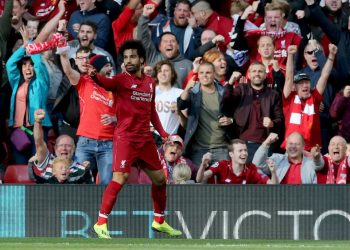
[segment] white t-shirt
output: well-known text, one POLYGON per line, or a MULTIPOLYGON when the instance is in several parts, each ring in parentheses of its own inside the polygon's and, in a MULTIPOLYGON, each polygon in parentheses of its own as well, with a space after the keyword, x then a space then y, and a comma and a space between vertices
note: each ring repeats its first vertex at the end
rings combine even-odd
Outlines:
POLYGON ((174 103, 176 106, 177 99, 181 94, 183 90, 178 88, 174 87, 166 91, 162 91, 157 85, 156 89, 155 100, 156 110, 160 119, 160 121, 165 131, 170 134, 176 134, 180 123, 180 119, 176 112, 171 111, 171 107, 174 103))

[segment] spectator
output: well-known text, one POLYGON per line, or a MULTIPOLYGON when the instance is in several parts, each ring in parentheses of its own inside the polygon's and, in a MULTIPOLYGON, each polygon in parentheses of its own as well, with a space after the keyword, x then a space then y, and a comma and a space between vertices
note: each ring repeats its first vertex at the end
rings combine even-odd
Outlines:
POLYGON ((347 144, 344 138, 340 136, 334 136, 330 141, 328 148, 328 154, 323 156, 324 161, 325 163, 324 168, 316 172, 317 176, 317 182, 320 184, 350 184, 349 163, 349 159, 346 155, 347 148, 347 144))
POLYGON ((162 126, 167 133, 172 134, 177 134, 178 129, 180 124, 185 125, 181 115, 178 114, 176 102, 178 97, 180 96, 183 90, 175 87, 174 86, 177 76, 174 68, 172 64, 168 61, 162 61, 157 63, 154 69, 157 83, 155 98, 156 110, 160 119, 162 126))
MULTIPOLYGON (((316 87, 317 83, 320 78, 322 70, 327 60, 321 45, 315 40, 309 40, 308 44, 304 47, 303 54, 304 60, 307 64, 300 70, 296 74, 303 73, 307 74, 310 78, 311 89, 314 89, 316 87)), ((330 107, 334 98, 334 88, 332 83, 337 83, 337 75, 334 69, 333 69, 328 79, 326 87, 323 95, 323 99, 319 107, 320 121, 322 144, 323 146, 322 153, 326 153, 331 134, 332 134, 331 128, 332 124, 329 113, 330 107)))
POLYGON ((180 163, 175 166, 173 172, 174 184, 192 184, 196 183, 192 180, 191 181, 191 176, 192 172, 190 167, 186 164, 184 163, 180 163))
MULTIPOLYGON (((33 128, 36 151, 36 155, 29 163, 29 170, 32 175, 34 179, 37 183, 47 183, 53 176, 53 163, 55 156, 51 153, 49 151, 43 137, 43 130, 42 123, 44 119, 45 115, 45 111, 42 109, 37 109, 34 114, 35 118, 34 129, 33 128)), ((56 140, 55 149, 55 153, 57 157, 63 158, 71 162, 69 169, 70 169, 68 180, 68 182, 78 182, 82 183, 91 184, 92 182, 92 178, 89 170, 84 165, 80 164, 73 160, 75 149, 75 145, 73 140, 70 136, 66 135, 60 135, 56 140)))
MULTIPOLYGON (((170 135, 169 140, 162 145, 158 150, 160 159, 168 184, 175 184, 174 172, 176 165, 183 164, 187 165, 190 169, 190 175, 189 179, 193 179, 194 181, 198 166, 194 164, 188 159, 182 156, 182 150, 184 145, 181 137, 177 135, 170 135)), ((129 183, 133 184, 137 183, 138 184, 152 184, 150 179, 143 170, 137 168, 133 170, 135 174, 135 170, 137 174, 132 177, 129 183)))
MULTIPOLYGON (((28 13, 34 18, 42 22, 46 22, 52 19, 59 12, 59 8, 58 6, 60 1, 54 0, 56 1, 48 0, 31 0, 30 2, 30 6, 28 10, 28 13)), ((64 19, 68 20, 71 14, 77 7, 77 1, 72 0, 68 0, 66 1, 65 2, 65 8, 66 10, 64 15, 64 19)))
POLYGON ((224 42, 220 46, 221 51, 225 52, 227 44, 231 41, 229 34, 233 29, 233 20, 227 17, 221 16, 213 10, 208 2, 204 0, 196 0, 192 5, 191 11, 195 19, 197 25, 205 29, 209 29, 213 30, 216 34, 221 35, 225 38, 224 42))
POLYGON ((274 2, 266 4, 265 9, 265 17, 264 17, 266 29, 262 30, 251 30, 244 32, 244 26, 246 21, 248 17, 253 11, 253 7, 249 6, 244 12, 238 20, 235 29, 235 33, 234 37, 236 37, 232 42, 231 47, 237 50, 245 50, 250 49, 250 61, 252 62, 258 60, 260 56, 256 48, 257 40, 263 35, 268 35, 274 38, 275 48, 274 57, 280 64, 285 65, 287 57, 287 49, 289 45, 299 45, 302 39, 298 34, 291 32, 285 31, 283 28, 283 20, 284 12, 283 5, 277 2, 274 2))
POLYGON ((15 0, 16 1, 5 1, 4 9, 2 14, 0 17, 0 28, 1 26, 0 33, 0 58, 4 59, 6 56, 8 42, 11 30, 10 22, 11 18, 11 12, 13 16, 13 10, 12 12, 13 6, 14 4, 18 4, 19 3, 15 0))
POLYGON ((350 85, 346 85, 343 90, 338 93, 335 98, 331 106, 330 111, 330 116, 335 120, 336 120, 339 125, 338 128, 338 135, 339 135, 345 138, 345 140, 350 142, 350 109, 347 107, 350 107, 350 85))
POLYGON ((92 171, 96 171, 97 167, 100 180, 100 184, 104 185, 109 183, 112 178, 112 151, 114 126, 116 122, 115 113, 115 107, 116 103, 114 95, 97 84, 88 74, 90 49, 82 47, 77 50, 75 62, 79 70, 72 69, 66 52, 61 53, 61 61, 64 73, 66 74, 70 82, 78 91, 80 103, 80 121, 77 132, 79 137, 77 145, 76 155, 77 161, 82 162, 86 160, 90 162, 92 171), (94 129, 90 129, 92 125, 94 129))
POLYGON ((280 63, 274 58, 275 44, 273 38, 269 36, 262 36, 258 39, 257 46, 257 50, 260 57, 259 61, 263 63, 266 69, 266 82, 268 86, 276 90, 281 94, 283 89, 285 78, 284 76, 285 72, 285 66, 280 63))
MULTIPOLYGON (((28 42, 28 33, 23 26, 20 30, 24 43, 9 59, 6 64, 6 68, 10 85, 12 89, 9 124, 12 129, 12 134, 17 131, 19 131, 22 126, 31 129, 34 123, 34 111, 39 108, 46 109, 46 100, 47 102, 49 76, 45 66, 42 61, 40 54, 28 56, 25 55, 26 52, 25 47, 28 42)), ((17 164, 26 164, 31 156, 35 153, 35 146, 32 136, 27 135, 30 142, 30 146, 25 148, 20 148, 16 141, 12 141, 14 159, 17 164)), ((49 117, 45 117, 43 124, 46 128, 51 127, 52 125, 49 117)))
POLYGON ((216 162, 211 165, 210 164, 212 161, 212 153, 207 153, 203 155, 202 162, 200 167, 197 173, 197 182, 204 183, 210 178, 217 175, 217 184, 278 184, 279 182, 276 174, 274 162, 268 161, 269 170, 271 174, 271 178, 270 179, 266 176, 261 175, 258 171, 257 167, 251 163, 245 163, 248 158, 248 152, 246 143, 242 140, 236 139, 231 142, 229 146, 229 150, 230 160, 223 160, 216 162))
POLYGON ((96 31, 96 38, 94 44, 99 47, 105 49, 108 41, 111 30, 111 23, 107 15, 102 13, 98 13, 98 11, 95 5, 95 0, 79 0, 78 3, 80 9, 73 12, 69 20, 68 25, 68 31, 71 36, 75 39, 77 39, 80 28, 82 22, 89 21, 94 22, 97 28, 96 31))
POLYGON ((238 72, 233 72, 232 76, 225 88, 224 96, 221 105, 221 110, 223 114, 229 117, 232 117, 231 128, 236 130, 230 133, 247 142, 248 156, 247 162, 251 162, 254 154, 257 149, 264 141, 271 131, 279 132, 280 128, 283 124, 283 115, 281 102, 279 93, 276 91, 266 86, 265 82, 266 76, 266 68, 262 63, 257 62, 250 65, 248 72, 248 76, 250 80, 250 84, 240 84, 234 88, 233 85, 242 75, 238 72), (234 125, 232 128, 232 124, 234 121, 234 125))
MULTIPOLYGON (((298 132, 302 134, 305 141, 305 149, 309 150, 317 144, 321 146, 321 138, 319 110, 320 104, 322 100, 322 96, 326 87, 327 81, 332 69, 334 59, 337 52, 337 47, 331 43, 329 46, 330 53, 326 63, 322 70, 320 77, 317 82, 315 89, 311 89, 310 79, 309 75, 302 73, 294 76, 294 68, 293 64, 294 56, 297 51, 297 47, 294 45, 288 47, 288 56, 286 72, 286 80, 283 91, 283 110, 285 118, 285 125, 286 129, 285 134, 286 139, 292 132, 298 132), (293 87, 294 83, 296 91, 292 91, 293 87)), ((282 146, 285 147, 285 141, 282 146)))
POLYGON ((138 40, 141 40, 146 49, 147 55, 147 64, 154 65, 160 61, 165 60, 169 60, 173 65, 177 74, 176 87, 181 88, 183 82, 186 77, 192 66, 192 62, 181 55, 179 51, 179 43, 176 38, 174 34, 170 32, 165 32, 160 36, 159 53, 157 50, 151 39, 151 37, 148 28, 149 19, 150 15, 154 12, 155 8, 153 4, 146 4, 143 9, 143 13, 138 22, 138 29, 137 36, 138 40))
POLYGON ((112 64, 109 57, 101 55, 97 55, 91 54, 91 56, 89 60, 91 65, 95 68, 97 72, 101 74, 102 76, 110 78, 112 77, 112 73, 113 67, 112 69, 112 64))
MULTIPOLYGON (((79 48, 82 47, 88 47, 91 49, 92 53, 99 55, 107 56, 112 64, 113 68, 112 76, 116 74, 116 69, 114 61, 112 56, 107 51, 100 47, 96 45, 97 33, 97 28, 96 24, 90 21, 85 21, 81 23, 80 22, 80 26, 78 30, 77 39, 75 40, 69 41, 69 58, 75 58, 76 53, 79 48)), ((64 27, 61 27, 63 28, 59 31, 64 31, 64 27)))
POLYGON ((339 81, 344 83, 348 83, 350 78, 350 49, 349 51, 350 43, 350 36, 349 25, 347 26, 348 30, 344 30, 340 29, 337 25, 327 18, 325 14, 322 11, 319 5, 313 0, 305 0, 309 8, 310 12, 310 16, 313 20, 317 21, 317 23, 321 28, 331 43, 335 44, 339 48, 339 52, 335 60, 336 69, 339 76, 339 81))
POLYGON ((114 41, 117 52, 118 53, 121 46, 125 41, 130 40, 135 38, 137 37, 134 37, 135 32, 133 31, 136 29, 138 20, 142 13, 143 9, 143 7, 141 3, 141 0, 129 0, 127 5, 126 5, 121 13, 115 21, 113 21, 112 26, 114 38, 114 41))
POLYGON ((286 146, 286 154, 273 154, 268 159, 268 152, 270 145, 278 140, 278 135, 274 133, 271 133, 256 152, 253 159, 253 163, 265 174, 269 175, 270 171, 265 160, 270 159, 275 162, 276 174, 280 184, 316 184, 317 182, 315 171, 322 169, 324 165, 324 162, 321 156, 319 147, 314 148, 311 155, 312 159, 303 155, 303 151, 305 145, 303 136, 297 132, 293 132, 288 136, 286 146))
POLYGON ((220 102, 223 96, 224 89, 221 85, 214 81, 214 66, 210 63, 204 62, 199 67, 198 73, 199 83, 198 85, 192 78, 189 82, 177 101, 178 110, 183 110, 187 109, 188 117, 185 138, 185 151, 187 156, 198 166, 201 162, 202 156, 208 151, 213 154, 213 159, 216 160, 228 159, 228 153, 224 130, 221 126, 228 125, 232 123, 228 117, 222 117, 220 111, 220 102))
POLYGON ((179 50, 181 55, 190 60, 195 59, 194 55, 195 51, 200 45, 200 37, 202 32, 202 28, 198 27, 194 27, 191 25, 195 25, 195 21, 190 18, 191 10, 190 12, 191 4, 188 0, 178 0, 176 4, 174 11, 174 18, 165 18, 161 20, 153 31, 153 35, 155 44, 157 47, 159 44, 159 39, 163 32, 170 32, 174 34, 176 38, 179 43, 179 50))

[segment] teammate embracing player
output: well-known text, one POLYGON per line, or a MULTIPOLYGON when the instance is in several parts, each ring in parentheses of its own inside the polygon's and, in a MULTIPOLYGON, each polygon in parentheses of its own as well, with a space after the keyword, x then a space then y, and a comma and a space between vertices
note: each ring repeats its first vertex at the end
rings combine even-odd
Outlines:
POLYGON ((182 232, 173 228, 165 222, 164 213, 166 205, 166 178, 159 160, 157 149, 152 137, 150 130, 150 121, 165 141, 169 135, 163 129, 155 108, 155 91, 156 83, 152 78, 142 73, 142 66, 146 59, 146 51, 139 41, 131 40, 125 42, 120 49, 126 71, 110 79, 91 72, 95 81, 108 90, 117 93, 117 117, 118 121, 115 130, 113 144, 113 176, 112 180, 104 191, 101 204, 97 223, 94 226, 94 230, 99 238, 110 238, 109 232, 107 228, 108 216, 112 210, 117 198, 118 194, 128 178, 132 164, 138 161, 143 169, 148 175, 152 181, 152 188, 151 195, 153 200, 154 216, 154 220, 152 224, 152 229, 168 234, 170 236, 180 236, 182 232))

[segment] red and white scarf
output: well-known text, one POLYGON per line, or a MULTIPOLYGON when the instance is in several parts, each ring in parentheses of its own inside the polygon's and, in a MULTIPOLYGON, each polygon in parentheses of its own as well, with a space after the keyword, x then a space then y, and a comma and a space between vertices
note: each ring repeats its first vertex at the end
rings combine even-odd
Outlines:
POLYGON ((325 155, 325 159, 327 160, 328 164, 328 168, 326 184, 347 184, 347 170, 348 166, 347 161, 347 157, 346 157, 340 162, 337 174, 337 177, 335 178, 336 173, 335 172, 334 162, 331 159, 329 155, 325 155))
MULTIPOLYGON (((315 109, 314 100, 311 96, 305 100, 305 105, 303 111, 302 109, 301 98, 296 94, 290 108, 291 114, 287 125, 285 138, 287 138, 291 133, 295 132, 299 132, 304 136, 305 141, 310 142, 312 133, 311 129, 316 121, 315 122, 316 113, 315 109)), ((285 142, 283 143, 284 147, 285 147, 285 142)))
POLYGON ((57 47, 59 48, 67 46, 67 42, 63 35, 62 34, 57 32, 52 35, 52 39, 48 41, 44 42, 31 43, 26 45, 26 50, 29 55, 38 54, 45 51, 51 50, 57 47))

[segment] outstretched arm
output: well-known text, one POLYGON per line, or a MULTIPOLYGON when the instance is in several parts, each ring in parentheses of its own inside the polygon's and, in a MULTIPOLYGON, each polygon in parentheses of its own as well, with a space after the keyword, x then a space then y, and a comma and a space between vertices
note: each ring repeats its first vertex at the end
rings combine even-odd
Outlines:
POLYGON ((206 183, 208 179, 212 177, 213 176, 213 172, 211 170, 207 170, 205 169, 209 167, 209 163, 211 162, 212 158, 212 154, 208 152, 209 153, 207 153, 203 155, 201 164, 197 172, 196 181, 199 183, 206 183))
POLYGON ((325 65, 324 66, 322 70, 321 75, 317 83, 316 87, 318 91, 321 95, 323 94, 327 84, 328 79, 333 67, 335 56, 337 52, 337 46, 336 46, 333 44, 329 44, 329 55, 325 65))
POLYGON ((289 98, 288 97, 292 91, 292 89, 294 81, 294 57, 297 52, 297 46, 295 45, 290 45, 288 48, 288 54, 286 68, 286 73, 285 82, 283 90, 283 94, 285 98, 289 98))
POLYGON ((69 59, 68 52, 66 51, 67 52, 62 52, 60 56, 62 67, 64 72, 67 76, 69 80, 72 85, 77 85, 79 81, 80 77, 80 73, 72 68, 69 59))
POLYGON ((35 120, 33 129, 33 133, 36 150, 37 162, 38 160, 39 166, 46 158, 48 153, 48 149, 46 144, 44 140, 43 130, 42 126, 42 122, 45 116, 45 110, 41 109, 37 109, 34 113, 34 120, 35 120))

